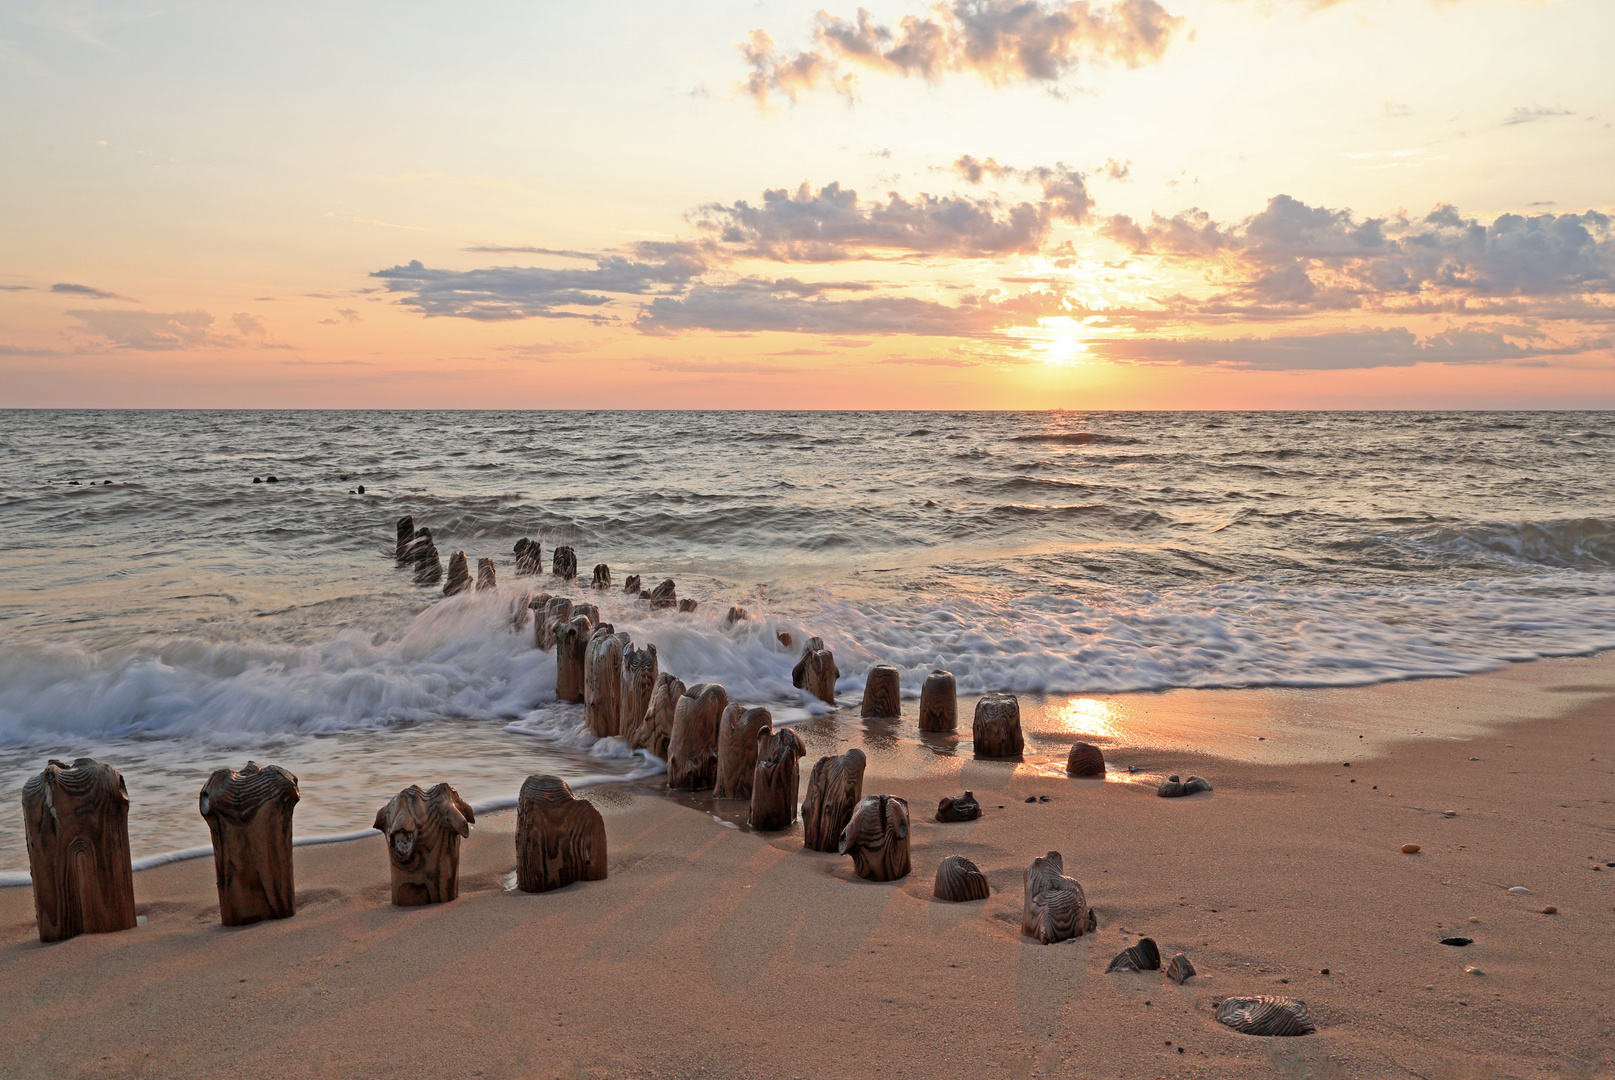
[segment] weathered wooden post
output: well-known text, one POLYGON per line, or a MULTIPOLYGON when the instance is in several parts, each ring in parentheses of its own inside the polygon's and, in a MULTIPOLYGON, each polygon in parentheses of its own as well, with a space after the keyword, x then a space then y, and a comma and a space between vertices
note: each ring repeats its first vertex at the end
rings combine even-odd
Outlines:
MULTIPOLYGON (((726 799, 751 799, 753 777, 757 764, 759 734, 772 728, 771 713, 765 708, 749 708, 732 702, 725 709, 720 719, 717 742, 717 770, 713 798, 726 799)), ((794 818, 794 790, 792 796, 794 818)))
POLYGON ((21 800, 40 941, 55 942, 86 933, 105 933, 135 928, 136 924, 127 824, 129 799, 120 771, 90 758, 77 758, 71 766, 52 758, 44 770, 24 783, 21 800))
POLYGON ((522 892, 537 893, 561 888, 576 881, 604 880, 607 876, 607 837, 602 815, 590 802, 576 798, 564 780, 551 775, 530 775, 523 784, 518 797, 516 834, 517 886, 522 892))
POLYGON ((641 580, 640 575, 635 574, 627 577, 624 584, 624 593, 632 596, 637 596, 641 589, 641 580))
POLYGON ((883 664, 870 667, 866 677, 866 686, 860 708, 860 718, 890 719, 901 717, 899 673, 897 667, 883 664))
POLYGON ((592 582, 592 587, 599 589, 608 589, 611 585, 611 574, 608 564, 602 563, 596 565, 593 571, 592 582))
POLYGON ((649 599, 653 608, 672 608, 677 606, 676 586, 673 579, 665 579, 651 590, 649 599))
POLYGON ((448 783, 440 783, 425 791, 415 784, 399 792, 378 813, 373 826, 384 834, 391 868, 392 902, 398 906, 415 906, 452 901, 456 898, 460 840, 468 835, 475 818, 472 809, 448 783))
POLYGON ((577 574, 577 560, 574 550, 569 546, 558 546, 553 553, 552 571, 555 576, 568 580, 576 579, 577 574))
POLYGON ((417 530, 410 549, 414 570, 414 582, 419 585, 435 584, 442 579, 443 571, 441 560, 432 537, 431 529, 423 527, 417 530))
POLYGON ((601 738, 620 735, 621 660, 624 648, 631 647, 627 634, 616 634, 611 624, 600 624, 593 629, 586 647, 583 690, 586 721, 592 733, 601 738))
POLYGON ((841 835, 862 797, 862 785, 867 759, 863 751, 855 747, 840 756, 827 756, 820 758, 811 771, 801 811, 804 825, 804 846, 811 851, 832 852, 837 850, 841 835))
POLYGON ((571 620, 573 604, 569 597, 549 597, 542 610, 535 618, 535 647, 547 651, 554 647, 556 631, 571 620))
POLYGON ((750 793, 751 802, 748 825, 755 830, 772 831, 788 828, 796 818, 796 800, 799 784, 799 760, 806 750, 797 734, 789 728, 776 729, 767 727, 757 730, 754 775, 750 793))
POLYGON ((1004 758, 1020 756, 1024 749, 1017 696, 1009 693, 989 693, 977 701, 973 723, 973 744, 975 757, 1004 758))
POLYGON ((738 606, 731 606, 728 611, 725 617, 725 628, 731 628, 740 622, 750 620, 749 612, 745 608, 738 606))
POLYGON ((491 590, 497 588, 495 564, 493 558, 479 558, 477 570, 476 587, 477 591, 491 590))
POLYGON ((443 589, 444 596, 452 596, 471 589, 472 585, 467 558, 463 551, 456 551, 450 557, 447 576, 443 589))
POLYGON ((890 795, 869 795, 860 801, 839 839, 838 853, 852 856, 858 876, 873 881, 892 881, 907 876, 911 870, 909 854, 909 823, 906 800, 890 795))
POLYGON ((675 710, 668 750, 668 787, 672 789, 706 790, 714 786, 716 772, 718 724, 723 711, 728 706, 728 696, 725 688, 715 682, 691 685, 678 700, 675 710))
POLYGON ((832 653, 824 647, 824 642, 820 637, 814 636, 809 638, 801 658, 793 669, 792 678, 794 686, 830 704, 835 703, 835 684, 840 675, 832 653))
POLYGON ((514 549, 516 574, 522 576, 539 574, 542 568, 542 547, 539 541, 522 538, 517 540, 514 549))
POLYGON ((1047 944, 1080 936, 1095 927, 1095 918, 1087 905, 1082 887, 1073 879, 1064 875, 1062 858, 1059 852, 1052 852, 1033 860, 1024 875, 1023 933, 1047 944))
POLYGON ((694 613, 698 607, 698 601, 691 598, 681 598, 678 602, 678 606, 677 610, 681 613, 694 613))
POLYGON ((658 758, 666 760, 670 755, 671 734, 678 705, 686 691, 686 685, 670 672, 660 672, 645 713, 629 745, 636 749, 645 749, 658 758))
POLYGON ((556 687, 557 701, 579 703, 583 701, 584 669, 588 644, 594 628, 589 619, 581 615, 574 615, 567 623, 557 628, 555 634, 557 661, 557 682, 556 687))
POLYGON ((972 861, 962 856, 955 855, 944 858, 939 864, 934 884, 933 896, 948 902, 964 902, 986 899, 990 896, 990 889, 986 877, 972 861))
POLYGON ((395 556, 398 562, 407 561, 410 544, 414 537, 415 523, 412 515, 406 515, 397 519, 396 528, 396 536, 395 556))
POLYGON ((1105 762, 1101 749, 1094 745, 1083 741, 1074 742, 1069 752, 1066 769, 1068 775, 1076 777, 1096 777, 1103 778, 1106 774, 1105 762))
POLYGON ((957 729, 957 706, 955 678, 951 672, 936 668, 925 678, 921 691, 918 724, 919 730, 932 732, 953 731, 957 729))
POLYGON ((246 925, 268 919, 286 919, 296 912, 292 840, 292 816, 300 795, 296 776, 277 766, 262 767, 250 760, 242 770, 216 769, 199 794, 199 810, 208 825, 213 845, 221 924, 228 926, 246 925))
POLYGON ((618 733, 633 746, 645 717, 659 673, 656 646, 652 644, 637 650, 625 643, 621 664, 618 733))

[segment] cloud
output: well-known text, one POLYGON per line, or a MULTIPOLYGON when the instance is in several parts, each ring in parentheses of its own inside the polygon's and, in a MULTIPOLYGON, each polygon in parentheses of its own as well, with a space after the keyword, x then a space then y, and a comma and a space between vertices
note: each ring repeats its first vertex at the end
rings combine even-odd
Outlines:
POLYGON ((102 290, 81 284, 63 283, 56 283, 51 286, 50 292, 60 294, 68 294, 93 299, 113 299, 133 302, 131 298, 112 292, 102 290))
POLYGON ((261 318, 247 313, 236 313, 231 316, 233 335, 214 332, 215 317, 206 311, 162 312, 115 310, 73 310, 65 314, 81 323, 82 329, 100 337, 116 349, 168 351, 215 347, 239 347, 253 341, 261 347, 282 348, 269 342, 267 328, 261 318))
POLYGON ((351 325, 363 321, 357 309, 347 308, 337 309, 337 318, 329 318, 318 320, 323 325, 338 325, 345 323, 351 325))
POLYGON ((51 349, 0 344, 0 356, 39 357, 43 357, 59 355, 58 351, 51 349))
POLYGON ((0 291, 31 291, 34 286, 10 284, 11 285, 0 285, 0 291))
POLYGON ((1156 338, 1112 339, 1088 342, 1089 353, 1105 360, 1128 363, 1210 366, 1277 371, 1359 369, 1409 366, 1420 363, 1473 364, 1524 360, 1535 357, 1573 354, 1611 347, 1608 339, 1581 340, 1565 346, 1528 343, 1536 335, 1527 329, 1474 327, 1448 329, 1421 339, 1407 328, 1360 328, 1326 333, 1223 339, 1178 339, 1156 338))
POLYGON ((1159 59, 1183 22, 1152 0, 1120 0, 1105 7, 1082 0, 1062 4, 1033 0, 954 0, 934 5, 927 16, 906 15, 894 25, 877 22, 867 9, 860 8, 855 19, 842 19, 821 10, 815 20, 813 49, 790 54, 776 51, 771 37, 758 29, 739 48, 750 70, 742 88, 761 104, 778 95, 794 102, 806 92, 824 88, 851 97, 857 85, 848 67, 899 77, 917 76, 935 82, 952 75, 972 74, 995 86, 1029 82, 1054 83, 1071 73, 1082 60, 1137 66, 1159 59))
POLYGON ((1575 115, 1572 111, 1561 108, 1536 108, 1516 107, 1507 118, 1502 121, 1502 126, 1510 126, 1533 122, 1549 118, 1575 115))

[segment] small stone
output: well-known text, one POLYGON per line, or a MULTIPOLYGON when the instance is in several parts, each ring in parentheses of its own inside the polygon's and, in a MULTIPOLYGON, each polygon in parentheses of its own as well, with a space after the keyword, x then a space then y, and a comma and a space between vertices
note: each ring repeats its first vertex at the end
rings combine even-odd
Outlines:
POLYGON ((1034 796, 1028 796, 1024 801, 1027 803, 1033 803, 1037 802, 1037 798, 1034 796))
POLYGON ((1327 976, 1331 973, 1329 968, 1320 969, 1320 975, 1327 976))
POLYGON ((1482 921, 1477 917, 1469 917, 1468 922, 1472 924, 1478 924, 1482 921))
POLYGON ((1482 969, 1477 966, 1469 966, 1465 968, 1465 973, 1477 976, 1482 976, 1486 973, 1482 969))
POLYGON ((1473 939, 1467 937, 1455 936, 1441 939, 1441 943, 1445 945, 1459 947, 1467 946, 1473 943, 1473 939))
POLYGON ((1196 975, 1196 970, 1185 954, 1180 952, 1173 956, 1166 967, 1166 975, 1176 983, 1180 985, 1190 978, 1196 975))
POLYGON ((1419 844, 1408 843, 1401 846, 1401 852, 1405 854, 1412 854, 1420 852, 1421 848, 1419 844))
POLYGON ((1556 906, 1550 905, 1542 908, 1542 914, 1547 915, 1554 915, 1558 913, 1558 910, 1556 906))
POLYGON ((1046 795, 1039 796, 1038 801, 1044 803, 1050 802, 1051 798, 1046 795))
POLYGON ((1452 818, 1457 816, 1457 811, 1448 809, 1444 811, 1444 817, 1452 818))
POLYGON ((1507 890, 1509 893, 1517 895, 1525 895, 1530 894, 1531 890, 1523 886, 1514 886, 1507 890))

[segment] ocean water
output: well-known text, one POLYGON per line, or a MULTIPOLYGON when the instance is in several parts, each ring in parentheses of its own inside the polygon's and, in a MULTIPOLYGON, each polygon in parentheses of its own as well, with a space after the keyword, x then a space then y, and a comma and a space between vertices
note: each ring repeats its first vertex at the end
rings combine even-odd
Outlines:
POLYGON ((824 712, 789 684, 796 655, 775 634, 820 634, 837 654, 842 701, 855 706, 870 664, 895 663, 909 696, 936 665, 954 671, 963 696, 1008 689, 1028 696, 1244 686, 1338 686, 1484 671, 1514 661, 1615 648, 1615 414, 1325 413, 142 412, 0 411, 0 871, 25 869, 18 792, 49 757, 99 756, 125 771, 137 856, 206 843, 194 798, 211 769, 255 759, 284 765, 301 776, 300 836, 360 829, 401 785, 447 779, 481 806, 504 805, 528 772, 555 771, 579 783, 656 773, 659 761, 586 736, 579 707, 554 704, 555 661, 509 624, 512 596, 535 580, 514 577, 512 546, 522 536, 575 546, 584 580, 597 561, 701 601, 694 615, 658 612, 622 593, 572 587, 688 683, 714 681, 790 723, 824 712), (445 599, 393 563, 394 521, 405 512, 433 530, 439 552, 496 558, 500 590, 445 599), (754 618, 726 629, 729 605, 745 605, 754 618))

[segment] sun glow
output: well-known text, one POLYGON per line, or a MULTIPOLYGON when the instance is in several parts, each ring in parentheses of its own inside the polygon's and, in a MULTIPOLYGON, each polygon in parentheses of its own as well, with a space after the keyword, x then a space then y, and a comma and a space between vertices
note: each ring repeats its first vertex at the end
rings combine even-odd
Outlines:
POLYGON ((1073 318, 1061 316, 1046 318, 1040 321, 1042 362, 1051 366, 1070 366, 1088 362, 1089 358, 1083 323, 1073 318))

